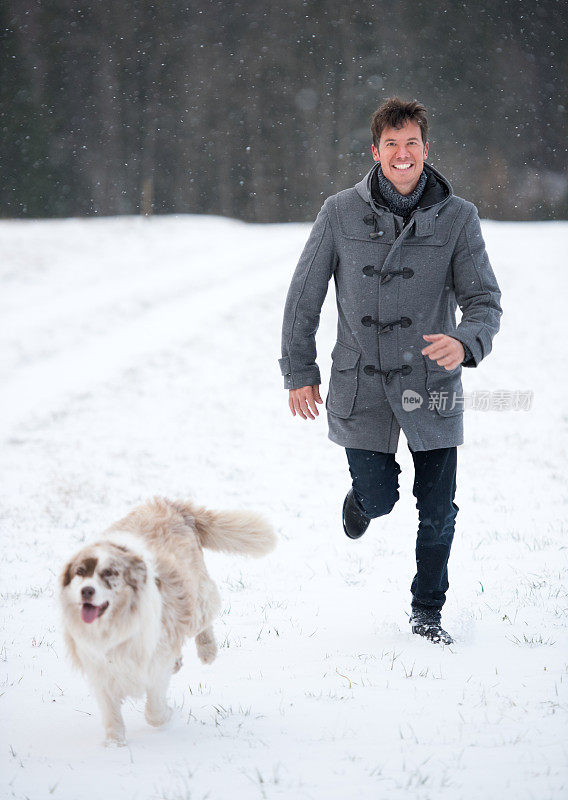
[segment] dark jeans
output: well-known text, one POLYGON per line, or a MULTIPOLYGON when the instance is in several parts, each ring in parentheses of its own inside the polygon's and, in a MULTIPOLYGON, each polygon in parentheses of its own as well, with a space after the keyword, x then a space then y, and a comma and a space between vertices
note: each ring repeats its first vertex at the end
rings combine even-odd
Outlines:
MULTIPOLYGON (((417 571, 411 585, 412 607, 440 610, 444 604, 449 584, 447 566, 454 534, 455 520, 459 508, 454 502, 456 487, 457 447, 451 447, 418 452, 410 451, 414 460, 415 476, 413 490, 419 515, 419 523, 416 546, 417 571)), ((372 518, 383 516, 390 512, 399 498, 398 479, 401 469, 393 454, 357 449, 346 448, 355 498, 366 515, 372 518)))

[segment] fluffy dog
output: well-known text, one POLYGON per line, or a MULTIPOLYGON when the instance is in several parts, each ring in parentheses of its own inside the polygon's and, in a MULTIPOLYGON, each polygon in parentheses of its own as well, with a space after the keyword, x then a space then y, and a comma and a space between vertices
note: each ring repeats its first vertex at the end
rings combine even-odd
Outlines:
POLYGON ((126 744, 121 702, 125 697, 146 695, 145 718, 150 725, 158 726, 168 722, 172 712, 167 704, 166 695, 171 675, 180 668, 182 647, 186 638, 195 637, 197 653, 202 662, 209 663, 216 658, 217 648, 211 624, 220 611, 220 595, 205 566, 203 548, 260 557, 274 549, 276 541, 272 527, 259 515, 243 511, 211 511, 188 502, 173 502, 163 498, 154 498, 111 526, 99 540, 85 547, 68 562, 62 573, 60 599, 62 607, 66 642, 73 662, 84 673, 94 689, 102 714, 107 744, 126 744))

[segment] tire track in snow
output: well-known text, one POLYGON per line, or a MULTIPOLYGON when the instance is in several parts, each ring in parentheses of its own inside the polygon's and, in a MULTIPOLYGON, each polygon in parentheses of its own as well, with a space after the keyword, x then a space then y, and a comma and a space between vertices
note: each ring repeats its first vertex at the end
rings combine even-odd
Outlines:
POLYGON ((70 347, 62 353, 44 358, 41 362, 20 369, 14 379, 3 385, 0 408, 0 433, 3 438, 9 435, 11 430, 34 414, 53 412, 71 396, 87 392, 96 384, 107 381, 121 371, 137 364, 142 358, 189 339, 202 327, 211 324, 212 315, 224 314, 242 302, 250 303, 252 298, 281 289, 284 297, 291 274, 290 269, 278 269, 279 264, 293 265, 297 249, 295 242, 290 242, 290 255, 280 250, 278 260, 270 259, 270 267, 260 266, 245 274, 240 273, 229 279, 224 279, 191 296, 185 296, 153 308, 122 327, 118 319, 115 329, 88 342, 70 347))
POLYGON ((56 354, 66 348, 70 337, 78 344, 89 340, 115 325, 118 318, 128 322, 147 313, 149 307, 167 303, 191 292, 204 290, 237 274, 247 275, 255 264, 265 260, 271 232, 265 228, 253 233, 243 224, 223 220, 222 230, 225 235, 212 241, 204 236, 208 231, 189 225, 190 253, 180 253, 180 234, 168 240, 162 222, 151 231, 152 239, 133 243, 129 225, 119 225, 124 234, 120 241, 123 249, 112 250, 113 237, 95 237, 93 227, 79 222, 87 252, 80 255, 76 254, 77 242, 72 238, 54 242, 51 228, 39 226, 44 238, 34 242, 34 249, 21 241, 18 257, 13 259, 14 270, 22 273, 19 280, 0 277, 3 290, 0 296, 0 315, 3 331, 2 366, 7 372, 19 370, 24 361, 30 366, 56 354), (38 251, 54 263, 41 272, 37 281, 30 284, 28 273, 38 258, 38 251), (157 244, 163 242, 161 261, 156 259, 157 244), (227 236, 234 242, 234 250, 227 254, 227 236))

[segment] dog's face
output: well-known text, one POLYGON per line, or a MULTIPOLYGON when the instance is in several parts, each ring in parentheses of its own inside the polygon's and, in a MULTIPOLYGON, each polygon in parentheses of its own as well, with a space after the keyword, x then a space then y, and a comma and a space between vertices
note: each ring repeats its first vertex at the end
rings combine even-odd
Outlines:
POLYGON ((126 547, 108 542, 101 542, 84 548, 71 559, 64 568, 61 578, 61 594, 65 615, 74 628, 93 626, 93 632, 105 629, 117 615, 128 615, 135 612, 139 594, 147 580, 147 569, 143 559, 138 555, 126 547))

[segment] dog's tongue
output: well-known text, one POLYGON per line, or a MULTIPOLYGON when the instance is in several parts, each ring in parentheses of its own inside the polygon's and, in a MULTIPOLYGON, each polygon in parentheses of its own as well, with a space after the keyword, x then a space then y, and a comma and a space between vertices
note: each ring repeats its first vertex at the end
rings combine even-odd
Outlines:
POLYGON ((85 602, 82 606, 81 612, 82 620, 87 623, 91 623, 97 618, 100 607, 86 603, 85 602))

